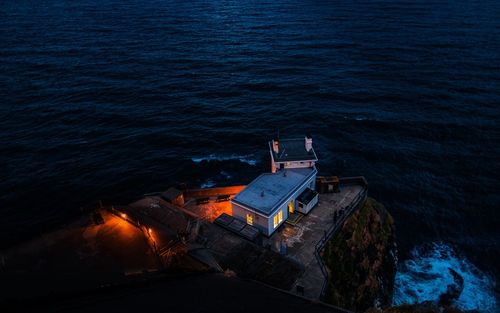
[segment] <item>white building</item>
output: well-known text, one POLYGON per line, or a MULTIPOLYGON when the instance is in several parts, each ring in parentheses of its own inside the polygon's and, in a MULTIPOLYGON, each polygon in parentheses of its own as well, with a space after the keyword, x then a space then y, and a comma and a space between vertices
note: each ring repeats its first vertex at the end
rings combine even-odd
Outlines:
POLYGON ((264 234, 269 236, 292 214, 296 211, 306 214, 314 207, 318 200, 318 193, 314 190, 317 172, 315 165, 317 158, 312 145, 312 136, 307 136, 303 139, 275 139, 269 142, 272 166, 272 172, 262 174, 248 185, 231 200, 233 217, 241 220, 256 227, 264 234))
POLYGON ((312 146, 312 138, 310 135, 306 135, 304 139, 285 139, 279 140, 277 138, 269 142, 272 166, 271 170, 274 174, 278 169, 297 168, 311 168, 315 167, 315 163, 318 159, 312 146))

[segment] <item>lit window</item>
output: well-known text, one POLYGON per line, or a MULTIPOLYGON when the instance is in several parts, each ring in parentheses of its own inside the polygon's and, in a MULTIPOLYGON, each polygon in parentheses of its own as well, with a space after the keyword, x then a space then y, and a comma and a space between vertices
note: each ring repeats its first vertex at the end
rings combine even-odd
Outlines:
POLYGON ((247 220, 247 224, 249 225, 253 225, 253 216, 251 214, 247 214, 246 216, 247 220))
POLYGON ((274 214, 273 221, 273 225, 275 229, 279 224, 280 223, 282 222, 283 218, 283 213, 281 209, 275 216, 274 214))

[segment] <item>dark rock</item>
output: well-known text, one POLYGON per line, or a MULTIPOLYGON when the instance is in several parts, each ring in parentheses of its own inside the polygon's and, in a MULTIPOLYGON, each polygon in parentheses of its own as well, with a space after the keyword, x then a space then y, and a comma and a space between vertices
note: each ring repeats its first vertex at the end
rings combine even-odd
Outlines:
POLYGON ((463 277, 455 271, 453 269, 449 268, 449 272, 453 277, 454 281, 453 283, 448 285, 447 288, 446 292, 440 295, 439 297, 439 301, 438 302, 440 306, 449 306, 455 301, 459 298, 463 290, 464 284, 463 277))
MULTIPOLYGON (((431 301, 427 301, 417 304, 407 305, 403 305, 385 308, 386 309, 379 309, 373 308, 369 309, 364 313, 465 313, 465 312, 457 308, 452 306, 442 307, 431 301)), ((467 311, 466 313, 477 313, 479 312, 473 311, 467 311)))
MULTIPOLYGON (((421 303, 408 305, 409 304, 385 308, 382 310, 374 308, 367 310, 366 313, 463 313, 465 312, 455 307, 454 303, 460 296, 463 290, 464 282, 463 277, 453 269, 449 268, 449 273, 454 277, 454 282, 448 285, 445 293, 441 294, 438 301, 425 301, 421 303)), ((474 310, 472 311, 467 311, 467 313, 480 313, 474 310)))
POLYGON ((383 307, 389 305, 392 301, 397 262, 397 249, 395 241, 395 228, 393 219, 383 206, 370 197, 361 209, 351 215, 344 224, 341 230, 327 243, 323 255, 324 261, 329 271, 329 281, 325 300, 333 304, 350 310, 363 311, 371 307, 383 307))

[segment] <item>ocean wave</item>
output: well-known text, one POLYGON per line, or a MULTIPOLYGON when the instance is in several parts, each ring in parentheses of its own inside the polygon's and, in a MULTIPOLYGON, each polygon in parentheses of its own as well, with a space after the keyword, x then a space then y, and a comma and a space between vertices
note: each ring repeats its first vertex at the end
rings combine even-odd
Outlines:
POLYGON ((446 292, 448 284, 454 284, 454 279, 450 269, 453 270, 463 278, 463 290, 460 296, 455 303, 461 310, 477 310, 481 312, 497 312, 497 302, 495 292, 495 280, 480 270, 473 264, 463 256, 459 255, 453 248, 443 243, 434 243, 417 247, 412 251, 410 259, 402 263, 396 275, 394 297, 393 301, 395 305, 419 303, 426 301, 437 301, 440 295, 446 292))
POLYGON ((346 115, 342 116, 343 119, 349 121, 355 121, 359 122, 366 121, 373 121, 378 122, 382 121, 382 120, 370 115, 366 114, 355 114, 351 115, 346 115))
POLYGON ((203 161, 223 161, 234 160, 238 160, 243 163, 246 163, 250 165, 255 166, 257 162, 257 160, 252 156, 254 155, 238 155, 234 154, 230 155, 223 155, 211 154, 207 156, 193 157, 190 159, 194 162, 199 163, 203 161))
POLYGON ((211 188, 216 186, 216 183, 211 179, 209 179, 203 183, 200 184, 200 188, 211 188))
POLYGON ((206 181, 200 184, 200 188, 211 188, 217 186, 218 183, 222 181, 225 181, 232 178, 232 175, 227 172, 222 170, 219 174, 213 177, 208 178, 206 181))

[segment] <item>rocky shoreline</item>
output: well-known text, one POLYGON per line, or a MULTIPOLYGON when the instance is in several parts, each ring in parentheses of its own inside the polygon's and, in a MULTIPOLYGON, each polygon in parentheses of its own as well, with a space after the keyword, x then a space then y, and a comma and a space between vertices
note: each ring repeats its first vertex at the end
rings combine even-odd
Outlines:
POLYGON ((417 304, 392 306, 395 278, 398 261, 396 239, 396 229, 394 220, 384 206, 372 198, 368 198, 362 207, 348 218, 344 223, 341 230, 328 242, 322 255, 323 260, 329 271, 328 287, 325 300, 333 305, 357 312, 382 313, 451 313, 464 312, 454 306, 464 289, 464 278, 452 268, 448 269, 453 278, 453 282, 447 286, 446 291, 438 296, 436 301, 429 301, 417 304))
POLYGON ((330 240, 326 246, 322 257, 329 271, 328 289, 326 293, 326 301, 334 305, 355 311, 363 311, 372 307, 383 307, 391 304, 397 263, 397 247, 395 241, 395 227, 393 218, 380 203, 369 197, 363 206, 346 220, 340 232, 330 240))

